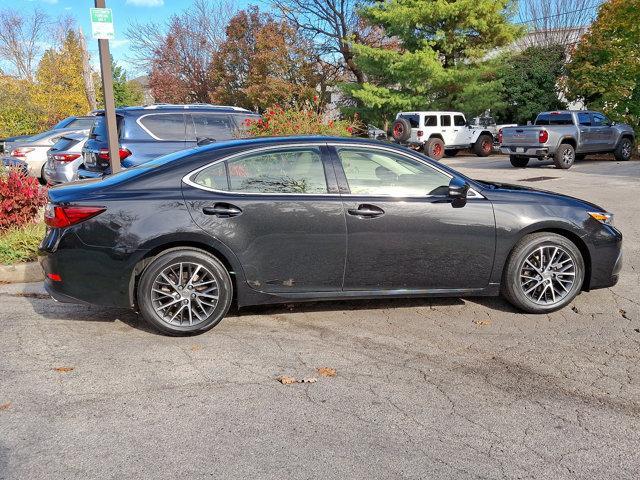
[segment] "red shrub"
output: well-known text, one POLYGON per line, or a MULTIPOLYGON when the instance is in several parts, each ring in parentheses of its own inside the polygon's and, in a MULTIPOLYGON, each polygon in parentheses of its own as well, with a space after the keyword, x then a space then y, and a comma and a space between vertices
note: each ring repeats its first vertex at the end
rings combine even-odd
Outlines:
POLYGON ((11 169, 0 173, 0 231, 16 226, 20 226, 34 221, 39 212, 39 209, 45 205, 47 200, 46 190, 40 186, 36 178, 26 176, 24 173, 17 169, 11 169))

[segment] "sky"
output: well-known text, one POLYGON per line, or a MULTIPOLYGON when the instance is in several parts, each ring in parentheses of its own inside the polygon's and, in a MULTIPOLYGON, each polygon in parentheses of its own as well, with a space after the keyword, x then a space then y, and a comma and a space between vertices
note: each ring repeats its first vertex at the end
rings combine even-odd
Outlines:
MULTIPOLYGON (((125 34, 130 23, 163 22, 172 14, 184 10, 191 4, 193 0, 105 0, 107 8, 112 8, 116 39, 110 42, 111 53, 116 61, 126 69, 129 78, 145 73, 143 69, 127 61, 131 56, 128 41, 125 34)), ((63 14, 70 14, 75 17, 78 24, 82 29, 87 39, 88 48, 92 57, 92 65, 99 66, 97 40, 91 39, 91 26, 89 14, 89 9, 94 6, 94 0, 0 0, 0 9, 9 8, 27 12, 31 11, 36 7, 41 9, 53 17, 63 14)), ((245 8, 249 3, 263 6, 263 1, 235 0, 237 8, 245 8)))

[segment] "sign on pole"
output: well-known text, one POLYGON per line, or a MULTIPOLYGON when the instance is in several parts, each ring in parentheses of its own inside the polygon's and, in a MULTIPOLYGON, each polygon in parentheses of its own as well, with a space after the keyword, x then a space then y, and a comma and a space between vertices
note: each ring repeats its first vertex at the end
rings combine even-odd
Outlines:
POLYGON ((92 37, 95 39, 100 39, 113 40, 115 36, 112 13, 112 10, 108 8, 90 8, 90 12, 92 29, 92 37))

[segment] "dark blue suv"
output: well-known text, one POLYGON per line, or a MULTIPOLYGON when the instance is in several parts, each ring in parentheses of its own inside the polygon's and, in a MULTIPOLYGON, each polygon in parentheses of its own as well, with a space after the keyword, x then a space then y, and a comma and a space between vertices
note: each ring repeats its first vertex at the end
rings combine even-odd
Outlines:
MULTIPOLYGON (((244 127, 247 119, 260 119, 259 115, 243 108, 199 104, 187 105, 160 104, 156 105, 116 108, 116 114, 119 143, 119 154, 122 166, 127 168, 141 164, 163 155, 214 141, 230 140, 237 137, 244 127)), ((98 177, 110 173, 105 112, 100 110, 83 150, 84 165, 80 167, 79 178, 98 177)))

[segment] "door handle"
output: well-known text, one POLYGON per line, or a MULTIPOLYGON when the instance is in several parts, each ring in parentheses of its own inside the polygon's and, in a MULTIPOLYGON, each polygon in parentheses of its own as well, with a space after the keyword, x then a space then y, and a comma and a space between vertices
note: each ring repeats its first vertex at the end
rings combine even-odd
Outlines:
POLYGON ((242 213, 242 210, 237 206, 225 203, 217 203, 212 207, 203 207, 202 211, 206 215, 212 215, 221 218, 226 218, 238 216, 242 213))
POLYGON ((366 218, 372 218, 382 216, 386 212, 377 206, 365 204, 362 204, 357 207, 359 208, 352 209, 348 209, 348 213, 351 215, 366 218))

